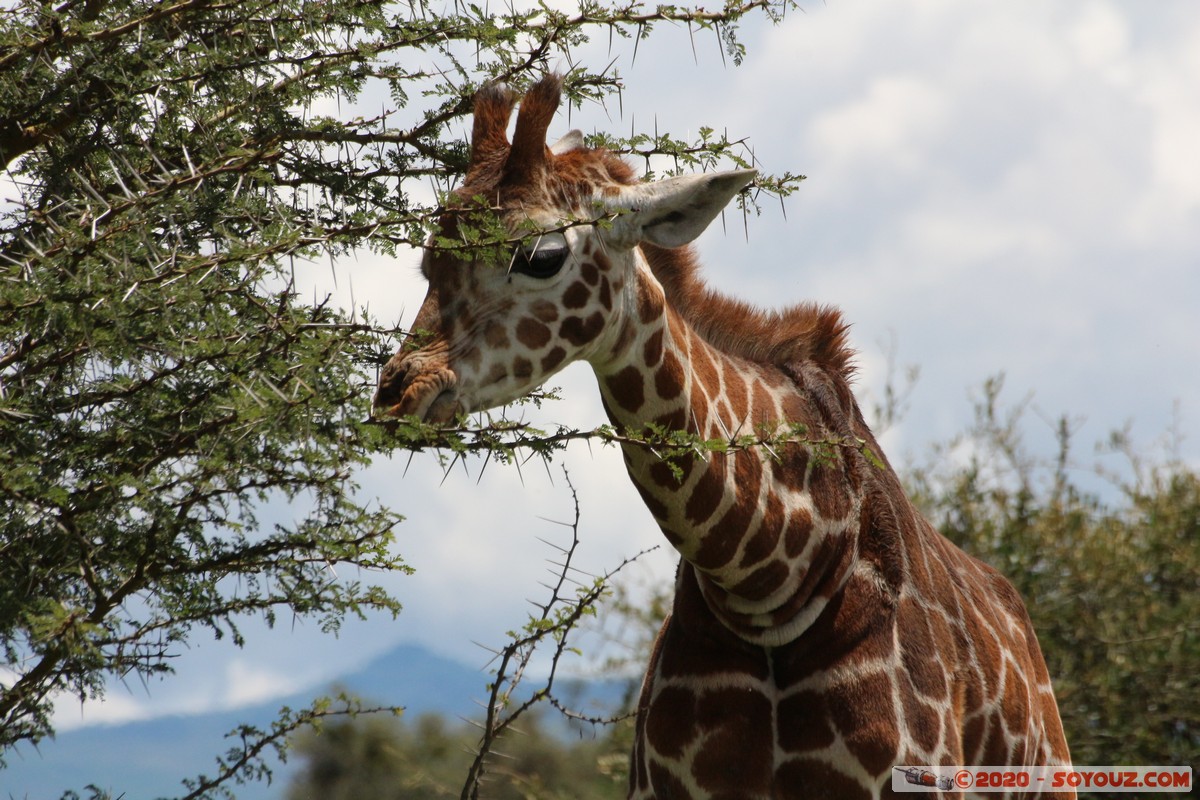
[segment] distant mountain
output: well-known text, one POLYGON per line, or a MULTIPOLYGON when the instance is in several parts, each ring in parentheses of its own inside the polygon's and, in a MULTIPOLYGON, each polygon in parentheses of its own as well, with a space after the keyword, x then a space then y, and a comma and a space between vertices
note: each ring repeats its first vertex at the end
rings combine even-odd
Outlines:
MULTIPOLYGON (((406 706, 406 716, 414 717, 425 712, 437 712, 449 718, 479 716, 477 701, 484 698, 488 676, 484 672, 432 654, 419 646, 401 645, 352 673, 340 676, 329 686, 238 709, 195 715, 166 717, 117 725, 87 727, 63 733, 37 750, 26 747, 7 755, 8 768, 0 772, 0 800, 59 800, 67 789, 86 795, 84 788, 91 783, 129 800, 142 800, 186 794, 180 780, 214 772, 214 758, 230 746, 223 736, 243 723, 266 728, 277 716, 279 707, 304 708, 316 697, 337 688, 373 702, 406 706)), ((232 787, 240 800, 278 800, 297 765, 293 762, 276 766, 274 782, 232 787)), ((615 706, 624 683, 612 681, 566 687, 584 705, 597 699, 615 706)))

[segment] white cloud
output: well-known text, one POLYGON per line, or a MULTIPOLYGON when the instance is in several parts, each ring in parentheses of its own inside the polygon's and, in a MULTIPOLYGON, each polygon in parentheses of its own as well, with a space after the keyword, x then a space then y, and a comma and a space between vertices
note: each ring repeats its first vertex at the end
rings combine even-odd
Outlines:
POLYGON ((250 706, 309 690, 316 692, 340 673, 354 669, 396 642, 380 635, 378 627, 364 637, 364 629, 379 622, 348 625, 339 641, 318 633, 314 627, 289 628, 285 623, 272 631, 253 619, 239 625, 247 636, 246 648, 238 650, 228 642, 194 641, 190 648, 174 655, 175 674, 143 682, 135 676, 110 683, 102 698, 83 701, 66 692, 55 698, 52 725, 59 732, 87 726, 120 724, 169 715, 188 715, 250 706))
POLYGON ((1083 8, 1077 19, 1067 26, 1066 37, 1081 65, 1102 74, 1107 81, 1127 86, 1133 77, 1128 68, 1130 38, 1128 25, 1116 9, 1109 5, 1093 2, 1083 8))
POLYGON ((887 75, 873 80, 862 97, 824 112, 812 120, 809 141, 813 148, 811 158, 824 160, 844 175, 874 173, 885 163, 891 176, 905 176, 920 169, 928 160, 921 144, 940 137, 947 121, 946 101, 939 89, 910 75, 897 76, 887 75))
POLYGON ((228 663, 225 672, 225 691, 218 701, 221 706, 228 708, 235 708, 281 697, 303 688, 305 684, 299 677, 301 670, 287 670, 250 662, 243 658, 236 658, 228 663))
POLYGON ((890 252, 899 257, 912 256, 912 270, 906 270, 906 280, 916 280, 932 291, 948 276, 977 270, 983 265, 1002 263, 1011 264, 1021 278, 1037 279, 1046 277, 1044 270, 1065 254, 1065 243, 1051 226, 1040 220, 988 215, 987 209, 959 205, 949 208, 926 205, 900 216, 897 246, 890 252))
POLYGON ((139 699, 120 689, 113 689, 108 692, 103 700, 82 702, 77 698, 65 694, 55 701, 52 725, 56 731, 62 732, 88 725, 113 725, 148 719, 167 712, 145 700, 139 699))
POLYGON ((1195 21, 1189 30, 1192 44, 1178 45, 1178 49, 1169 53, 1145 53, 1138 64, 1138 82, 1132 93, 1140 105, 1139 112, 1148 115, 1152 128, 1149 142, 1144 144, 1152 160, 1152 182, 1142 197, 1131 228, 1146 238, 1184 230, 1195 231, 1200 224, 1200 149, 1195 145, 1200 139, 1200 102, 1196 88, 1200 83, 1200 58, 1194 43, 1200 35, 1200 21, 1195 21))

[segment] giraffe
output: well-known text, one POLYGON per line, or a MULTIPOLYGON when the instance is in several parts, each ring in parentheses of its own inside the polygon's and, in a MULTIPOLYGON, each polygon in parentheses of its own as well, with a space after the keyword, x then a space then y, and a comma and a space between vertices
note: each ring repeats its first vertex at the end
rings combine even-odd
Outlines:
POLYGON ((681 457, 670 465, 636 444, 621 445, 628 474, 662 533, 680 555, 673 606, 655 643, 638 704, 629 789, 630 798, 869 798, 889 796, 894 765, 1068 765, 1069 755, 1046 666, 1022 600, 1007 580, 939 535, 909 501, 864 420, 852 393, 853 364, 846 323, 837 309, 806 302, 781 311, 763 311, 706 287, 689 244, 754 177, 752 169, 638 181, 629 165, 607 151, 587 148, 578 130, 547 147, 546 134, 561 99, 561 78, 547 75, 520 98, 503 86, 487 85, 476 95, 469 170, 440 222, 442 236, 454 239, 463 216, 482 203, 494 210, 520 242, 505 258, 487 264, 446 246, 426 248, 421 267, 430 287, 408 337, 381 372, 374 403, 381 414, 440 422, 519 399, 573 360, 591 364, 608 418, 619 429, 642 430, 649 423, 710 439, 757 431, 804 430, 805 441, 681 457), (506 129, 520 101, 511 144, 506 129))

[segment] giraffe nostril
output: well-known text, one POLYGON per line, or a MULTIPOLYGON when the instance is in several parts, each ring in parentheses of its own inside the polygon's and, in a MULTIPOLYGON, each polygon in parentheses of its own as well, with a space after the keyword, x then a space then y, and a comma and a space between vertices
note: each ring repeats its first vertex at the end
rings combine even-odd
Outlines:
POLYGON ((409 371, 408 364, 394 357, 382 368, 373 402, 374 407, 388 407, 396 405, 399 401, 403 393, 409 371))

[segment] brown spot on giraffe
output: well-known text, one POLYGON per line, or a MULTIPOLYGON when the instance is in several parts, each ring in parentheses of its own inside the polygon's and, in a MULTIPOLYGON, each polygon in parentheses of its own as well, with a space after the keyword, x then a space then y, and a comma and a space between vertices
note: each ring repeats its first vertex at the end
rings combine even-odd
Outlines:
POLYGON ((780 458, 770 461, 769 468, 776 483, 785 489, 793 493, 803 493, 807 487, 810 452, 804 448, 792 446, 788 446, 783 449, 780 458))
POLYGON ((585 283, 579 282, 570 285, 567 290, 563 293, 562 302, 564 308, 573 311, 584 308, 588 303, 591 297, 591 292, 589 288, 585 283))
MULTIPOLYGON (((746 539, 739 566, 745 568, 761 562, 773 556, 778 541, 777 537, 778 531, 769 520, 766 525, 759 526, 758 531, 746 539)), ((724 527, 729 516, 738 513, 735 509, 731 509, 722 520, 718 527, 724 527)), ((735 516, 732 529, 738 529, 742 521, 735 516)))
POLYGON ((813 521, 810 513, 805 508, 796 508, 783 527, 785 555, 793 559, 798 558, 805 550, 808 545, 813 526, 813 521))
POLYGON ((864 702, 866 698, 891 697, 891 681, 888 674, 876 672, 863 675, 850 682, 833 687, 830 691, 829 703, 835 727, 839 730, 847 747, 871 775, 884 775, 894 764, 895 756, 899 749, 899 733, 897 721, 897 709, 889 702, 864 702))
POLYGON ((638 321, 644 324, 657 322, 662 315, 664 307, 661 294, 657 288, 640 282, 636 292, 636 301, 638 313, 638 321))
POLYGON ((580 274, 587 286, 595 287, 598 283, 600 278, 601 269, 593 262, 584 262, 580 268, 580 274))
POLYGON ((722 530, 718 529, 701 539, 699 548, 691 559, 691 563, 700 570, 714 570, 729 564, 736 554, 739 542, 735 536, 724 536, 722 530))
POLYGON ((652 422, 666 430, 682 430, 686 428, 689 419, 688 415, 689 409, 682 407, 678 407, 670 411, 658 414, 652 422))
POLYGON ((484 381, 491 383, 499 382, 508 377, 508 366, 499 363, 492 366, 489 373, 485 376, 484 381))
POLYGON ((773 395, 762 382, 752 383, 750 388, 753 394, 753 404, 750 416, 756 424, 765 424, 778 421, 783 418, 780 414, 773 395))
POLYGON ((588 343, 599 334, 604 324, 604 316, 598 311, 585 318, 574 316, 567 317, 560 323, 559 336, 573 345, 580 346, 588 343))
POLYGON ((606 278, 602 278, 599 288, 598 297, 601 307, 605 310, 611 312, 613 305, 613 296, 610 281, 606 278))
POLYGON ((493 320, 488 323, 485 332, 485 340, 488 346, 492 348, 504 348, 509 346, 509 339, 507 330, 504 326, 493 320))
POLYGON ((841 454, 835 451, 832 455, 819 454, 809 476, 808 488, 817 512, 823 519, 834 520, 844 519, 852 510, 852 496, 846 485, 845 472, 841 463, 841 454))
POLYGON ((681 484, 681 477, 678 477, 669 462, 664 460, 656 460, 649 468, 648 472, 654 484, 658 487, 669 489, 677 489, 681 484))
MULTIPOLYGON (((666 518, 669 512, 666 505, 661 502, 657 496, 640 484, 635 487, 638 491, 651 514, 656 519, 661 520, 666 518)), ((666 535, 673 545, 677 545, 681 543, 681 539, 673 534, 669 533, 666 535)))
POLYGON ((624 411, 637 413, 645 403, 645 383, 642 371, 630 365, 612 376, 604 379, 614 399, 624 411))
POLYGON ((918 697, 909 684, 902 682, 899 688, 903 715, 908 722, 907 726, 913 737, 915 745, 925 752, 933 752, 942 736, 941 723, 941 716, 935 707, 918 697))
POLYGON ((541 360, 541 369, 543 374, 555 371, 566 360, 566 352, 564 348, 557 346, 549 351, 541 360))
POLYGON ((652 331, 647 337, 643 346, 643 354, 642 359, 645 364, 652 367, 658 364, 662 361, 664 355, 663 344, 663 330, 660 329, 652 331))
POLYGON ((558 305, 542 298, 532 302, 530 309, 532 318, 541 323, 550 323, 558 320, 560 314, 558 305))
MULTIPOLYGON (((604 252, 600 251, 592 255, 594 263, 598 268, 600 272, 606 274, 611 272, 611 262, 604 252)), ((614 292, 619 292, 621 288, 619 284, 613 286, 614 292)))
POLYGON ((877 798, 888 794, 892 766, 903 764, 1069 764, 1069 755, 1045 666, 1027 613, 1011 584, 940 536, 909 501, 891 468, 864 453, 882 454, 853 397, 847 326, 838 310, 805 302, 773 312, 758 309, 706 287, 689 244, 750 179, 750 172, 711 173, 640 184, 629 166, 608 152, 582 147, 579 135, 547 148, 546 135, 560 101, 559 79, 547 77, 522 97, 512 142, 506 128, 518 98, 502 86, 485 87, 476 98, 470 166, 440 223, 446 235, 481 196, 523 237, 530 219, 545 229, 540 270, 516 276, 461 254, 430 250, 421 267, 431 286, 408 339, 382 371, 375 402, 384 413, 438 422, 517 399, 573 360, 587 360, 598 375, 604 412, 617 429, 640 432, 648 421, 705 438, 793 428, 804 433, 798 441, 734 452, 689 452, 666 465, 634 443, 623 446, 629 476, 666 539, 682 554, 672 611, 659 635, 639 700, 629 791, 631 798, 877 798))
POLYGON ((699 693, 695 714, 700 729, 708 732, 693 761, 693 776, 700 785, 727 786, 740 784, 741 791, 750 796, 767 796, 771 791, 771 774, 773 770, 773 753, 765 748, 746 748, 743 731, 770 728, 774 710, 771 701, 753 688, 721 687, 699 693), (735 761, 726 756, 733 751, 742 756, 735 761))
POLYGON ((836 734, 833 724, 833 712, 829 707, 830 697, 829 693, 813 690, 798 690, 789 694, 779 702, 777 707, 779 730, 778 738, 780 747, 787 753, 818 752, 826 749, 833 744, 836 734))
POLYGON ((744 415, 749 416, 747 405, 749 397, 747 385, 747 377, 744 369, 738 369, 738 365, 726 361, 721 367, 722 383, 725 400, 729 408, 729 416, 734 416, 732 409, 740 409, 744 415))
POLYGON ((684 385, 683 367, 678 357, 673 353, 667 352, 662 355, 661 364, 655 373, 655 390, 659 398, 668 401, 676 399, 682 394, 684 385))
POLYGON ((691 689, 666 687, 657 696, 653 715, 648 716, 646 723, 649 733, 657 743, 656 748, 667 758, 678 758, 697 735, 696 729, 676 725, 676 720, 683 718, 693 718, 696 714, 697 697, 691 689))
POLYGON ((789 758, 777 771, 775 784, 779 789, 779 800, 802 800, 815 797, 837 798, 841 800, 870 800, 880 795, 863 785, 855 778, 825 761, 813 758, 789 758))
POLYGON ((725 494, 726 484, 726 455, 716 454, 710 458, 707 468, 703 469, 698 480, 692 490, 684 510, 687 520, 694 524, 706 522, 717 508, 725 494))
POLYGON ((519 321, 516 326, 516 337, 519 342, 530 351, 539 350, 549 342, 552 336, 550 329, 538 319, 526 318, 519 321))
POLYGON ((790 575, 788 565, 781 561, 773 561, 763 566, 758 568, 748 576, 736 584, 731 590, 731 594, 746 600, 762 600, 778 591, 790 575))

